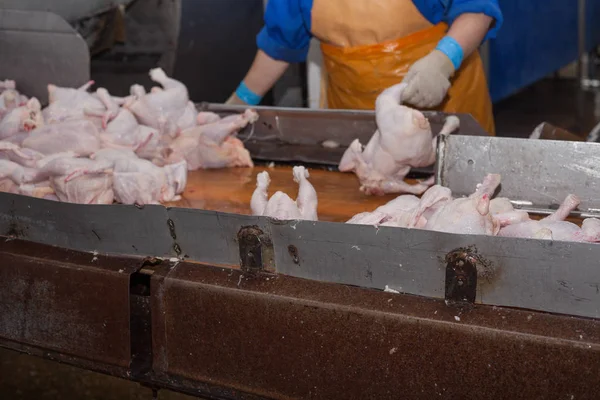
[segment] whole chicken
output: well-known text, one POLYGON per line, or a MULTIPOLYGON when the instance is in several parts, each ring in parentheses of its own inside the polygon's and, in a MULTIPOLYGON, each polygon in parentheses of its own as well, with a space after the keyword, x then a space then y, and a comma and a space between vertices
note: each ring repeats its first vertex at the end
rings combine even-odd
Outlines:
POLYGON ((133 100, 128 102, 123 106, 130 110, 142 124, 157 129, 163 134, 173 137, 177 136, 182 130, 192 127, 196 124, 196 117, 197 113, 193 103, 189 101, 188 92, 186 86, 177 80, 169 78, 161 68, 155 68, 150 71, 150 78, 154 81, 162 85, 164 89, 158 88, 154 88, 150 93, 146 93, 143 87, 139 85, 133 85, 131 89, 133 100))
MULTIPOLYGON (((418 207, 420 202, 419 198, 413 195, 402 195, 377 208, 372 212, 366 212, 358 214, 352 217, 347 223, 354 224, 382 226, 409 227, 414 210, 418 207)), ((416 224, 417 227, 423 227, 426 221, 424 218, 419 218, 416 224)))
POLYGON ((44 125, 44 121, 42 117, 41 105, 36 98, 32 98, 24 105, 11 109, 0 121, 0 139, 4 139, 18 134, 21 132, 28 132, 44 125))
POLYGON ((80 156, 86 156, 91 154, 100 149, 101 143, 98 131, 93 123, 84 119, 76 119, 52 124, 48 124, 31 132, 31 134, 23 141, 22 146, 29 148, 45 155, 62 152, 71 151, 80 156))
POLYGON ((19 164, 26 167, 33 168, 37 167, 37 161, 44 157, 42 154, 30 149, 22 148, 16 144, 6 141, 0 141, 0 159, 9 160, 19 164))
POLYGON ((76 178, 86 175, 92 175, 111 174, 113 165, 110 161, 104 160, 94 160, 87 158, 78 158, 72 153, 69 152, 65 153, 58 153, 38 161, 38 167, 35 180, 39 182, 54 177, 61 177, 66 183, 76 178))
POLYGON ((527 221, 530 220, 529 214, 525 211, 521 210, 515 210, 512 204, 508 198, 496 198, 491 200, 490 205, 490 212, 495 220, 497 220, 501 228, 509 225, 527 221))
POLYGON ((83 204, 112 204, 114 199, 112 187, 112 179, 111 162, 92 160, 88 158, 77 158, 73 152, 65 152, 50 155, 38 161, 38 168, 34 177, 29 180, 30 184, 21 186, 21 192, 35 197, 48 198, 54 198, 54 193, 60 201, 83 204))
MULTIPOLYGON (((496 189, 499 186, 501 178, 499 174, 488 174, 485 178, 482 184, 479 184, 474 193, 468 197, 455 199, 448 201, 447 198, 448 193, 443 193, 439 196, 427 196, 426 192, 418 211, 415 214, 415 218, 419 217, 420 212, 424 214, 430 204, 441 198, 442 204, 427 219, 424 229, 443 232, 463 234, 479 234, 496 235, 500 229, 500 225, 492 216, 490 212, 490 200, 496 189)), ((439 190, 436 185, 429 190, 439 190)))
POLYGON ((593 218, 589 218, 584 220, 581 228, 575 224, 564 220, 579 206, 580 200, 576 195, 570 194, 565 199, 558 209, 552 214, 538 221, 532 220, 514 224, 501 228, 499 235, 507 237, 531 238, 564 241, 587 242, 600 242, 600 220, 593 218))
POLYGON ((312 184, 308 181, 309 173, 303 166, 295 166, 293 169, 293 180, 300 185, 296 201, 292 200, 287 194, 279 191, 272 195, 270 200, 268 196, 268 189, 270 182, 270 178, 268 172, 264 171, 257 174, 257 186, 251 198, 251 209, 253 215, 267 216, 273 218, 281 220, 318 220, 317 211, 317 194, 312 184))
POLYGON ((241 141, 233 136, 241 129, 254 122, 258 119, 258 114, 252 110, 247 110, 242 114, 229 116, 214 122, 193 127, 182 132, 164 151, 164 157, 170 163, 186 160, 189 170, 204 168, 245 167, 252 167, 253 163, 249 153, 241 141))
POLYGON ((115 117, 119 110, 119 106, 116 101, 112 98, 106 89, 102 88, 97 89, 96 93, 92 93, 88 92, 89 87, 94 84, 94 80, 89 82, 77 89, 59 87, 52 84, 48 85, 49 100, 50 104, 43 111, 44 119, 49 123, 61 122, 66 120, 81 119, 87 118, 96 124, 98 128, 106 126, 109 120, 115 117))
POLYGON ((116 200, 124 204, 136 204, 140 205, 174 201, 178 200, 185 187, 187 180, 187 167, 185 161, 163 167, 156 166, 150 161, 138 158, 132 151, 107 149, 96 153, 91 157, 96 160, 106 160, 113 165, 113 175, 114 191, 116 200))
POLYGON ((16 185, 32 181, 36 175, 36 170, 31 168, 24 167, 14 162, 8 160, 4 160, 0 159, 0 179, 4 180, 9 179, 16 185))
MULTIPOLYGON (((405 182, 404 179, 412 167, 425 167, 434 163, 436 142, 432 135, 430 124, 424 115, 419 111, 400 104, 406 84, 400 83, 385 90, 379 95, 376 101, 376 121, 378 129, 363 150, 361 144, 358 139, 354 140, 344 154, 339 164, 339 170, 343 172, 352 171, 357 175, 361 184, 360 190, 367 194, 382 195, 388 193, 401 193, 422 194, 433 182, 432 180, 411 185, 405 182)), ((459 128, 459 121, 457 117, 449 116, 446 121, 439 135, 447 135, 459 128)))
POLYGON ((141 155, 150 158, 160 153, 160 135, 157 129, 138 124, 134 115, 128 109, 120 109, 117 115, 107 126, 104 132, 100 133, 100 138, 104 147, 130 149, 141 155))

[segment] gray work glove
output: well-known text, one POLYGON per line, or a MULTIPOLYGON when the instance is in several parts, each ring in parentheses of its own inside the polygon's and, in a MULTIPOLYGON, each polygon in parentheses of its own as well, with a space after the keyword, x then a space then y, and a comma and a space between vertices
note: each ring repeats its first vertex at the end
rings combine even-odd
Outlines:
POLYGON ((445 54, 438 50, 433 51, 413 64, 403 80, 407 85, 402 97, 402 104, 407 103, 418 108, 432 108, 437 106, 442 103, 450 87, 450 83, 449 79, 453 76, 455 69, 450 59, 445 54))

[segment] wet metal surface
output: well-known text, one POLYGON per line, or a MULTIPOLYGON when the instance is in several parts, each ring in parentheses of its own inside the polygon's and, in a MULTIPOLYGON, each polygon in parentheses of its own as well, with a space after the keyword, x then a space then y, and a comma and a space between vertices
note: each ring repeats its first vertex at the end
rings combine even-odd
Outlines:
MULTIPOLYGON (((252 194, 256 187, 256 175, 262 171, 267 171, 272 179, 269 189, 269 196, 278 191, 286 193, 294 200, 298 194, 298 185, 293 180, 292 167, 280 166, 270 168, 262 166, 258 166, 252 169, 246 168, 215 170, 202 170, 190 172, 188 176, 188 182, 181 201, 169 205, 180 207, 209 210, 250 215, 250 201, 252 194)), ((368 196, 359 191, 359 181, 354 174, 322 170, 309 167, 310 180, 318 195, 318 212, 319 220, 326 221, 345 222, 357 213, 371 211, 397 197, 392 195, 382 196, 368 196)))
POLYGON ((152 290, 154 369, 159 374, 222 385, 271 398, 353 399, 512 398, 594 398, 600 388, 600 321, 480 306, 466 313, 446 306, 445 302, 266 274, 250 277, 242 272, 181 263, 169 271, 153 275, 152 290))

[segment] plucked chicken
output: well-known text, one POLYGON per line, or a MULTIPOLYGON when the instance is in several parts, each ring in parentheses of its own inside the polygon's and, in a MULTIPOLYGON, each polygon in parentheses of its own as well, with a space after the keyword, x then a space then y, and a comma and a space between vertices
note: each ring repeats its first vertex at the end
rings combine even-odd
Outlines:
MULTIPOLYGON (((431 180, 410 185, 403 180, 412 168, 429 166, 435 162, 435 145, 436 141, 433 137, 429 121, 420 111, 401 105, 402 94, 407 84, 400 83, 385 90, 376 99, 376 116, 377 130, 371 138, 364 149, 358 139, 354 140, 344 154, 339 164, 339 170, 343 172, 352 171, 357 175, 361 184, 360 190, 367 194, 380 195, 388 193, 400 193, 421 194, 434 182, 431 180)), ((457 117, 449 116, 439 135, 447 135, 459 128, 459 121, 457 117)))
POLYGON ((234 135, 249 124, 255 123, 259 115, 250 109, 242 114, 229 116, 222 119, 207 119, 204 124, 185 130, 165 149, 164 156, 169 163, 179 162, 185 160, 190 170, 202 168, 252 167, 253 163, 249 153, 244 147, 242 142, 234 135))
POLYGON ((600 220, 593 218, 589 218, 584 220, 581 228, 575 224, 564 220, 579 206, 580 200, 576 195, 570 194, 565 199, 558 209, 552 214, 538 221, 533 220, 512 224, 501 229, 498 235, 508 237, 531 238, 565 241, 586 242, 600 242, 600 220))
POLYGON ((194 105, 188 98, 187 89, 182 83, 168 77, 160 68, 150 70, 150 77, 163 87, 153 87, 148 94, 141 85, 132 85, 131 96, 121 98, 113 96, 103 87, 91 92, 92 80, 79 88, 66 88, 48 84, 49 104, 44 110, 36 98, 29 99, 17 92, 15 82, 10 80, 0 81, 0 190, 48 199, 88 204, 111 204, 114 200, 128 204, 152 204, 177 200, 183 192, 187 183, 187 171, 200 168, 216 168, 253 165, 249 153, 234 135, 241 129, 258 118, 256 112, 250 110, 238 116, 234 115, 221 119, 217 114, 209 112, 197 112, 194 105), (186 148, 191 137, 193 144, 192 148, 186 148), (202 125, 202 130, 194 131, 194 127, 202 125))
POLYGON ((268 189, 270 182, 270 177, 267 171, 260 172, 257 176, 257 185, 251 199, 251 209, 253 215, 267 216, 273 218, 281 220, 318 220, 317 211, 317 194, 312 184, 308 181, 309 173, 303 166, 295 166, 293 169, 293 176, 294 182, 298 183, 299 187, 298 195, 295 201, 291 199, 288 195, 280 191, 276 191, 269 199, 268 194, 268 189))

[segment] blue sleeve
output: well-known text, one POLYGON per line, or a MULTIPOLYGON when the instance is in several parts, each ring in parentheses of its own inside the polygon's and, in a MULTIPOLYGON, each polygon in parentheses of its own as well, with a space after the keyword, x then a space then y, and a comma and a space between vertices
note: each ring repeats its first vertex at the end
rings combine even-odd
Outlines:
POLYGON ((265 12, 264 18, 265 24, 263 28, 259 33, 257 37, 257 47, 274 59, 289 62, 302 62, 306 60, 311 38, 310 27, 312 4, 313 0, 269 0, 265 12))
POLYGON ((413 0, 414 3, 424 17, 431 23, 436 24, 443 21, 451 25, 458 16, 465 13, 483 13, 493 18, 494 22, 491 28, 485 36, 484 41, 488 39, 495 38, 503 22, 503 16, 499 5, 498 0, 413 0))

